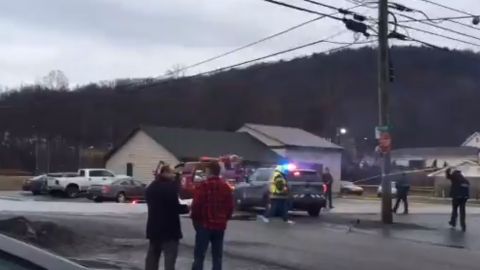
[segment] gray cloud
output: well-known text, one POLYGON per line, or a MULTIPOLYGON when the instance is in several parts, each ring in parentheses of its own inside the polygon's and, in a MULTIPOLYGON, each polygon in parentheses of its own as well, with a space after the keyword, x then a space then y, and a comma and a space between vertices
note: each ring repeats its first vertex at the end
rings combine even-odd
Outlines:
MULTIPOLYGON (((314 17, 307 14, 272 5, 260 0, 17 0, 0 2, 0 85, 14 85, 31 82, 54 69, 62 69, 74 84, 119 78, 157 76, 176 64, 188 65, 276 32, 314 17)), ((344 28, 341 23, 326 19, 286 35, 192 70, 190 74, 231 64, 326 37, 344 28)), ((432 17, 457 15, 453 12, 416 0, 396 0, 402 3, 425 11, 432 17)), ((441 3, 480 14, 479 0, 435 0, 441 3)), ((443 46, 458 48, 479 49, 444 39, 410 31, 412 36, 443 46)), ((284 55, 288 58, 320 51, 333 45, 321 45, 284 55)), ((480 31, 446 23, 445 26, 480 37, 480 31)), ((353 6, 347 0, 322 0, 322 2, 341 7, 353 6)), ((289 2, 325 12, 331 11, 307 4, 300 0, 289 0, 289 2)), ((376 17, 376 10, 362 8, 357 11, 376 17)), ((427 26, 415 25, 421 28, 444 34, 451 35, 427 26)), ((350 33, 336 39, 342 41, 352 41, 350 33)), ((393 44, 408 44, 396 40, 393 44)))
MULTIPOLYGON (((196 10, 194 1, 188 1, 191 5, 183 5, 167 4, 160 6, 154 12, 120 4, 121 1, 89 0, 17 0, 13 1, 3 1, 0 7, 0 17, 4 20, 8 20, 24 27, 30 27, 39 31, 52 31, 61 33, 65 35, 78 35, 93 38, 107 39, 129 45, 144 44, 189 46, 203 46, 234 45, 253 36, 262 34, 261 26, 256 25, 254 32, 235 21, 222 19, 222 14, 216 14, 218 17, 192 12, 196 10), (191 8, 189 10, 182 9, 182 6, 191 8)), ((173 4, 177 1, 169 1, 173 4)), ((141 0, 134 0, 141 3, 141 0)))

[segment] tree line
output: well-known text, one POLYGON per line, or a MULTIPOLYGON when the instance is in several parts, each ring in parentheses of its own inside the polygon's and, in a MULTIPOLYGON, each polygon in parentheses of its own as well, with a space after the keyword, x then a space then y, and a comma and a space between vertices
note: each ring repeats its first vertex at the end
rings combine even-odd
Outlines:
MULTIPOLYGON (((327 138, 334 138, 337 127, 347 127, 358 148, 362 151, 371 151, 375 145, 374 130, 377 120, 377 96, 376 51, 370 48, 344 50, 330 54, 316 54, 287 61, 259 64, 243 69, 236 69, 207 76, 187 77, 160 80, 146 79, 128 79, 107 83, 89 84, 72 90, 63 87, 52 89, 43 85, 24 86, 0 95, 0 137, 2 145, 15 143, 17 152, 31 139, 36 137, 63 143, 68 148, 81 146, 107 149, 118 142, 131 130, 141 124, 234 131, 247 122, 300 127, 327 138), (8 133, 8 142, 4 139, 8 133)), ((391 52, 395 79, 391 86, 391 120, 395 147, 456 146, 480 127, 475 116, 480 115, 480 108, 477 104, 480 97, 480 55, 469 51, 444 51, 427 48, 411 47, 394 47, 391 52)))

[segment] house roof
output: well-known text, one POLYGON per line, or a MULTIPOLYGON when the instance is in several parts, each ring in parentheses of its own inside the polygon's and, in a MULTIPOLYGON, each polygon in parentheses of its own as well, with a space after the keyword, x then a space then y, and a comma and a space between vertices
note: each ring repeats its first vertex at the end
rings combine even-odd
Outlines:
POLYGON ((275 163, 280 161, 281 157, 267 147, 256 139, 247 133, 201 130, 195 129, 177 128, 146 126, 142 126, 132 132, 130 136, 120 145, 110 152, 106 159, 110 157, 135 134, 141 130, 158 143, 164 147, 180 160, 189 159, 195 159, 202 156, 210 156, 215 157, 227 154, 235 154, 242 157, 246 161, 266 163, 275 163))
POLYGON ((291 127, 274 126, 255 124, 248 123, 243 126, 252 130, 253 130, 278 142, 286 146, 308 147, 321 148, 325 148, 341 150, 341 147, 325 139, 308 132, 302 129, 291 127))
POLYGON ((396 149, 392 151, 392 157, 398 158, 403 157, 420 157, 453 156, 457 157, 466 156, 477 156, 479 152, 479 149, 474 147, 465 147, 439 147, 417 148, 408 148, 396 149))
POLYGON ((475 132, 467 138, 462 144, 462 146, 467 146, 470 141, 471 141, 475 138, 480 136, 480 133, 479 132, 475 132))

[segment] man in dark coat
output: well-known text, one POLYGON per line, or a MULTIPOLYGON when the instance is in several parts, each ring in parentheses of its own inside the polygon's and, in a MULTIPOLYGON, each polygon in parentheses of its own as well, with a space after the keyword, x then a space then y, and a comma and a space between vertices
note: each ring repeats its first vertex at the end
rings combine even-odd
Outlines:
POLYGON ((399 179, 395 182, 395 186, 397 190, 397 200, 393 209, 393 212, 396 213, 400 205, 400 202, 403 201, 404 205, 404 214, 408 214, 409 210, 408 209, 408 194, 410 189, 410 185, 406 174, 402 173, 399 179))
POLYGON ((325 172, 322 177, 323 179, 323 181, 327 188, 326 195, 330 209, 334 208, 333 206, 332 197, 333 179, 333 178, 328 167, 325 170, 325 172))
POLYGON ((178 251, 179 240, 182 236, 179 214, 188 212, 187 206, 179 204, 178 191, 178 184, 174 181, 175 175, 172 169, 168 166, 164 166, 160 169, 160 173, 156 178, 148 187, 146 191, 146 198, 148 209, 148 216, 146 233, 150 243, 145 265, 145 270, 158 270, 159 266, 159 259, 163 251, 165 258, 165 270, 174 270, 178 251))
POLYGON ((459 170, 455 170, 452 174, 450 167, 446 172, 446 176, 451 182, 450 195, 452 199, 452 210, 451 219, 449 223, 455 229, 458 215, 458 210, 460 207, 460 222, 462 230, 466 232, 466 203, 469 197, 469 183, 468 181, 459 170))

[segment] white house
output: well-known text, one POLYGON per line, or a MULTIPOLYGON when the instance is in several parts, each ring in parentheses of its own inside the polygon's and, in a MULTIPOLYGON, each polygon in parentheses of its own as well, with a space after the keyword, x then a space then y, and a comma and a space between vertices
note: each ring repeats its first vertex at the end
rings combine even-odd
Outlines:
POLYGON ((465 161, 479 161, 479 148, 463 146, 461 147, 438 147, 416 148, 408 148, 396 149, 391 152, 391 159, 394 164, 398 166, 422 169, 422 168, 433 167, 442 168, 446 166, 454 166, 464 162, 465 161))
POLYGON ((216 157, 228 154, 235 154, 241 156, 245 162, 253 164, 275 164, 282 158, 256 139, 248 134, 232 132, 160 127, 141 127, 132 131, 126 139, 120 144, 110 151, 106 157, 106 168, 113 171, 118 174, 126 174, 132 176, 136 179, 146 182, 153 180, 153 172, 161 160, 173 166, 181 162, 191 161, 195 161, 204 156, 216 157))
POLYGON ((475 132, 465 140, 462 144, 462 146, 471 147, 480 148, 480 132, 475 132))
POLYGON ((343 148, 327 140, 299 128, 261 125, 257 124, 246 124, 237 132, 246 132, 256 138, 278 154, 293 162, 306 163, 312 163, 321 165, 325 168, 329 168, 332 175, 335 180, 333 190, 337 193, 340 189, 342 152, 343 148))
POLYGON ((478 162, 470 161, 464 161, 457 165, 453 166, 449 166, 442 169, 429 174, 428 177, 433 179, 434 185, 435 196, 442 197, 448 197, 451 185, 450 181, 446 177, 446 170, 450 168, 452 170, 458 170, 462 172, 463 176, 467 178, 470 183, 470 194, 471 198, 479 199, 480 195, 480 165, 478 162))

